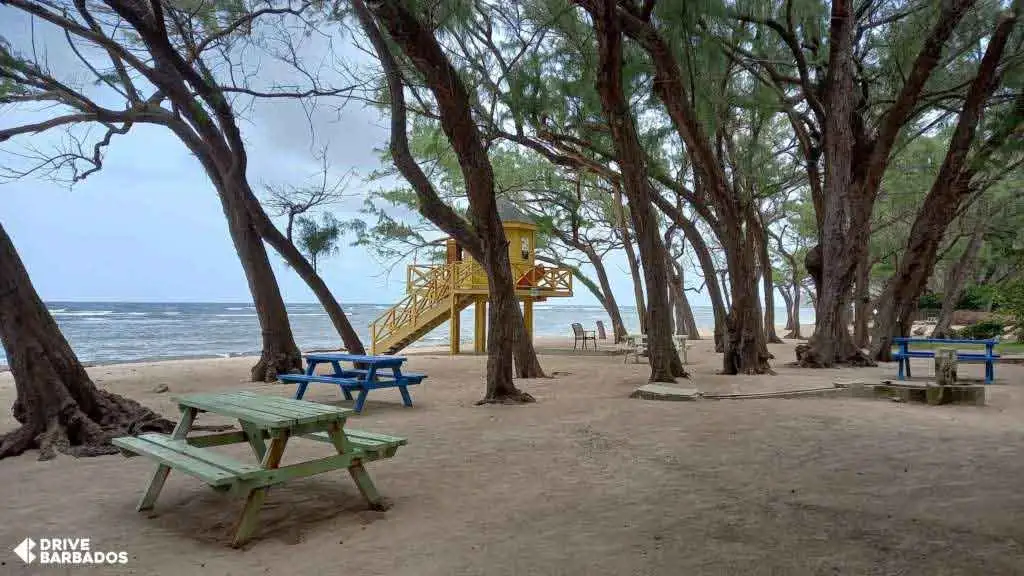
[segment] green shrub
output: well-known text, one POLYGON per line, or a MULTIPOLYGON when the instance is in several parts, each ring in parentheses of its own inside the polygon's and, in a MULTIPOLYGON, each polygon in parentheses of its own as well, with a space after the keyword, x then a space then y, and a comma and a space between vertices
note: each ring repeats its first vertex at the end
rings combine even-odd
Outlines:
POLYGON ((1002 334, 1005 327, 1006 323, 1000 320, 986 320, 965 327, 955 333, 958 338, 979 340, 990 339, 1002 334))
POLYGON ((961 310, 987 310, 993 299, 994 291, 992 287, 983 285, 973 285, 965 288, 957 304, 956 309, 961 310))
POLYGON ((1024 279, 1006 283, 999 287, 996 299, 1000 306, 1001 312, 1010 318, 1012 323, 1016 326, 1015 332, 1018 342, 1024 342, 1024 279))
POLYGON ((943 295, 939 293, 928 292, 921 295, 918 302, 918 308, 921 310, 936 310, 941 309, 942 303, 943 295))

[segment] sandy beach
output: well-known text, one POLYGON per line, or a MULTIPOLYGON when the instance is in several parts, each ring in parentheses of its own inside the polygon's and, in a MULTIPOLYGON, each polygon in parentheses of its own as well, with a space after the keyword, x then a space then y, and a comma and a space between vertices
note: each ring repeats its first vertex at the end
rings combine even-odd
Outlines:
MULTIPOLYGON (((1024 496, 1019 481, 1024 475, 1024 366, 1000 365, 986 407, 928 406, 849 398, 827 398, 661 402, 628 399, 629 392, 646 381, 647 364, 623 363, 622 356, 549 350, 567 343, 547 341, 540 361, 553 378, 518 382, 539 401, 525 406, 473 406, 483 393, 484 357, 417 350, 409 354, 408 368, 430 376, 412 391, 415 407, 404 408, 395 389, 372 392, 364 413, 348 420, 350 427, 408 437, 409 443, 394 458, 368 466, 377 486, 393 505, 387 512, 369 512, 347 475, 325 474, 271 489, 256 538, 241 551, 227 546, 242 501, 217 494, 195 479, 173 472, 153 513, 137 514, 134 507, 153 465, 147 459, 112 456, 39 462, 34 452, 1 462, 0 574, 115 574, 312 575, 335 573, 416 575, 631 574, 1024 574, 1024 496), (88 536, 96 548, 128 551, 127 566, 81 569, 25 567, 9 550, 27 536, 88 536)), ((134 398, 174 419, 173 395, 224 388, 290 396, 293 386, 246 382, 250 357, 95 366, 89 371, 99 386, 134 398)), ((893 378, 895 364, 866 369, 803 370, 789 367, 794 342, 773 346, 775 376, 728 377, 715 375, 721 361, 708 340, 695 342, 689 354, 694 386, 707 393, 758 392, 829 386, 835 380, 893 378)), ((10 373, 0 375, 0 433, 16 426, 8 410, 15 397, 10 373)), ((289 449, 291 458, 326 455, 324 444, 296 441, 289 449)), ((307 400, 343 404, 336 387, 311 386, 307 400)), ((251 458, 245 446, 225 449, 240 459, 251 458)), ((963 366, 963 375, 980 376, 981 365, 963 366)), ((231 423, 204 415, 200 424, 231 423)))

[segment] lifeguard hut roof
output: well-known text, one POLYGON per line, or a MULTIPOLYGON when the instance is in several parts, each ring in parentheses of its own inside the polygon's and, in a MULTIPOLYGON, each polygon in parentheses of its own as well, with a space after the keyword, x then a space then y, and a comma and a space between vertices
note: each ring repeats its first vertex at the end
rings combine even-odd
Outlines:
POLYGON ((536 220, 519 209, 512 203, 505 199, 497 199, 497 209, 500 217, 503 223, 521 223, 536 226, 536 220))

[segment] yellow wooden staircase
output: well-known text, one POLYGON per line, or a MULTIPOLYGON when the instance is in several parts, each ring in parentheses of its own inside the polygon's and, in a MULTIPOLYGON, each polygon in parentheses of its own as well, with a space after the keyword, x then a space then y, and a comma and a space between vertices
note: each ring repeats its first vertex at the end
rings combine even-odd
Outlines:
POLYGON ((460 268, 452 264, 426 268, 410 266, 407 284, 408 295, 375 320, 371 325, 372 354, 394 354, 425 335, 449 319, 454 309, 456 314, 474 301, 472 294, 456 294, 455 287, 458 283, 456 275, 460 273, 460 268))
MULTIPOLYGON (((372 354, 395 354, 450 319, 478 299, 487 295, 487 277, 481 266, 474 261, 459 261, 436 266, 409 266, 407 278, 407 295, 370 324, 372 354)), ((565 268, 547 268, 530 264, 512 264, 513 277, 518 278, 516 288, 517 296, 541 302, 548 297, 572 296, 572 271, 565 268)))

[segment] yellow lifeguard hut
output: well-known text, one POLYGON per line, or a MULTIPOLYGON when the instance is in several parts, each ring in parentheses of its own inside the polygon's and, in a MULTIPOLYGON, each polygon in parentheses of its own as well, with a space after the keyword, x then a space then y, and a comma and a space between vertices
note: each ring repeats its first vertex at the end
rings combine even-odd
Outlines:
MULTIPOLYGON (((450 237, 446 242, 445 264, 433 266, 409 265, 407 271, 407 296, 371 323, 370 328, 373 354, 394 354, 445 322, 450 321, 450 353, 457 354, 460 350, 460 312, 471 304, 475 304, 474 349, 477 354, 486 351, 486 307, 489 293, 486 274, 482 266, 474 260, 450 237)), ((518 299, 523 303, 523 312, 528 334, 533 336, 533 303, 556 297, 572 297, 572 276, 571 269, 545 266, 535 262, 536 236, 537 227, 534 220, 507 202, 499 201, 498 209, 509 244, 509 256, 518 299)))

